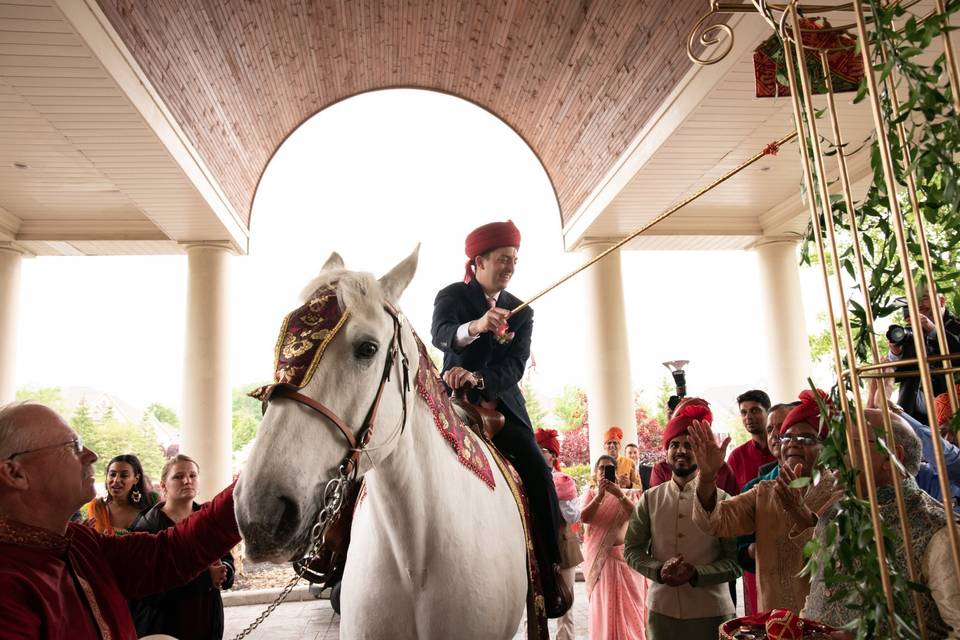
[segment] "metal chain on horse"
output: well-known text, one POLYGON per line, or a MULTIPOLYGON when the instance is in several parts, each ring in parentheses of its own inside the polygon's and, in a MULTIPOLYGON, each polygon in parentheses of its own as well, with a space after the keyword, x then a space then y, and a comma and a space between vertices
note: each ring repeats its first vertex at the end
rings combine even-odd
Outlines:
POLYGON ((299 583, 310 564, 317 556, 321 548, 326 531, 333 519, 342 509, 347 488, 352 481, 349 477, 345 465, 340 465, 338 477, 330 480, 324 490, 324 506, 318 515, 317 521, 311 531, 311 537, 312 545, 308 554, 308 559, 302 563, 296 574, 281 591, 271 604, 251 623, 232 639, 241 640, 257 629, 288 596, 295 586, 299 583))

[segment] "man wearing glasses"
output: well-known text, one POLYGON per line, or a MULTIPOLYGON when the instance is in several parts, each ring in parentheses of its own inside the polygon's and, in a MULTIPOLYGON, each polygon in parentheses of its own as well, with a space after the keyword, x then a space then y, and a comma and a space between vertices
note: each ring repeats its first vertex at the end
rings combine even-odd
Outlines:
POLYGON ((92 529, 69 521, 72 514, 95 495, 94 463, 98 455, 84 446, 80 438, 56 412, 40 404, 18 403, 0 407, 0 595, 0 638, 103 639, 135 640, 137 635, 125 600, 162 591, 184 584, 240 541, 234 515, 232 485, 195 515, 158 534, 132 534, 121 537, 103 536, 92 529))
POLYGON ((780 431, 780 449, 781 471, 777 480, 762 480, 751 489, 727 500, 718 501, 715 479, 726 454, 729 438, 718 444, 708 423, 691 425, 690 434, 694 452, 701 468, 692 520, 704 532, 721 538, 756 534, 755 553, 758 611, 766 611, 776 608, 788 609, 799 613, 809 592, 809 578, 798 576, 804 566, 803 547, 812 536, 812 528, 800 536, 792 537, 788 535, 794 521, 801 521, 817 513, 833 500, 832 486, 827 482, 802 490, 788 488, 796 477, 811 476, 826 435, 826 424, 821 425, 819 405, 813 391, 804 391, 800 396, 800 403, 787 414, 780 431))

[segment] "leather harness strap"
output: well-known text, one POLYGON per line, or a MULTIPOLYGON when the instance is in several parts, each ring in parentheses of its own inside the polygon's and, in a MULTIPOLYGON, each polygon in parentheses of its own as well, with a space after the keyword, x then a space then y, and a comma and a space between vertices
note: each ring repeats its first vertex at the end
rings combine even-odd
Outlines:
POLYGON ((409 362, 403 347, 401 331, 403 323, 402 316, 396 308, 387 303, 383 307, 391 315, 394 325, 394 332, 387 355, 381 380, 377 392, 361 428, 356 433, 334 412, 322 403, 301 393, 291 386, 280 384, 274 385, 266 401, 267 403, 275 396, 283 397, 299 403, 317 412, 329 420, 340 432, 346 440, 350 451, 343 463, 347 475, 351 475, 358 469, 361 455, 372 437, 374 425, 385 387, 390 378, 398 353, 401 357, 400 362, 403 375, 403 390, 402 399, 403 417, 400 430, 405 429, 407 413, 407 394, 410 390, 409 379, 409 362))

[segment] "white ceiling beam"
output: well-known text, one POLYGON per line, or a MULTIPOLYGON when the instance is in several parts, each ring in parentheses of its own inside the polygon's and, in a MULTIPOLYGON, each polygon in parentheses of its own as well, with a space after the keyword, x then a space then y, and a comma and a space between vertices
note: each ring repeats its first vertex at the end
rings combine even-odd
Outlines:
POLYGON ((14 239, 18 241, 68 241, 91 240, 168 240, 167 236, 148 220, 75 219, 68 220, 23 220, 14 239))
POLYGON ((204 199, 223 227, 235 249, 245 255, 249 248, 249 230, 228 200, 220 185, 201 157, 98 5, 95 0, 52 0, 143 118, 204 199))

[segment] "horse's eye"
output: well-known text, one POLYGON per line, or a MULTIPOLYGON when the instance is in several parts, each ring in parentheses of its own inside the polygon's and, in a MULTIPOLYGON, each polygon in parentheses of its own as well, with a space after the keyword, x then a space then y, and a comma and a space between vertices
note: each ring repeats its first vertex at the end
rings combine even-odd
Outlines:
POLYGON ((358 359, 369 359, 374 357, 378 350, 378 346, 376 343, 369 341, 361 342, 356 348, 355 355, 358 359))

